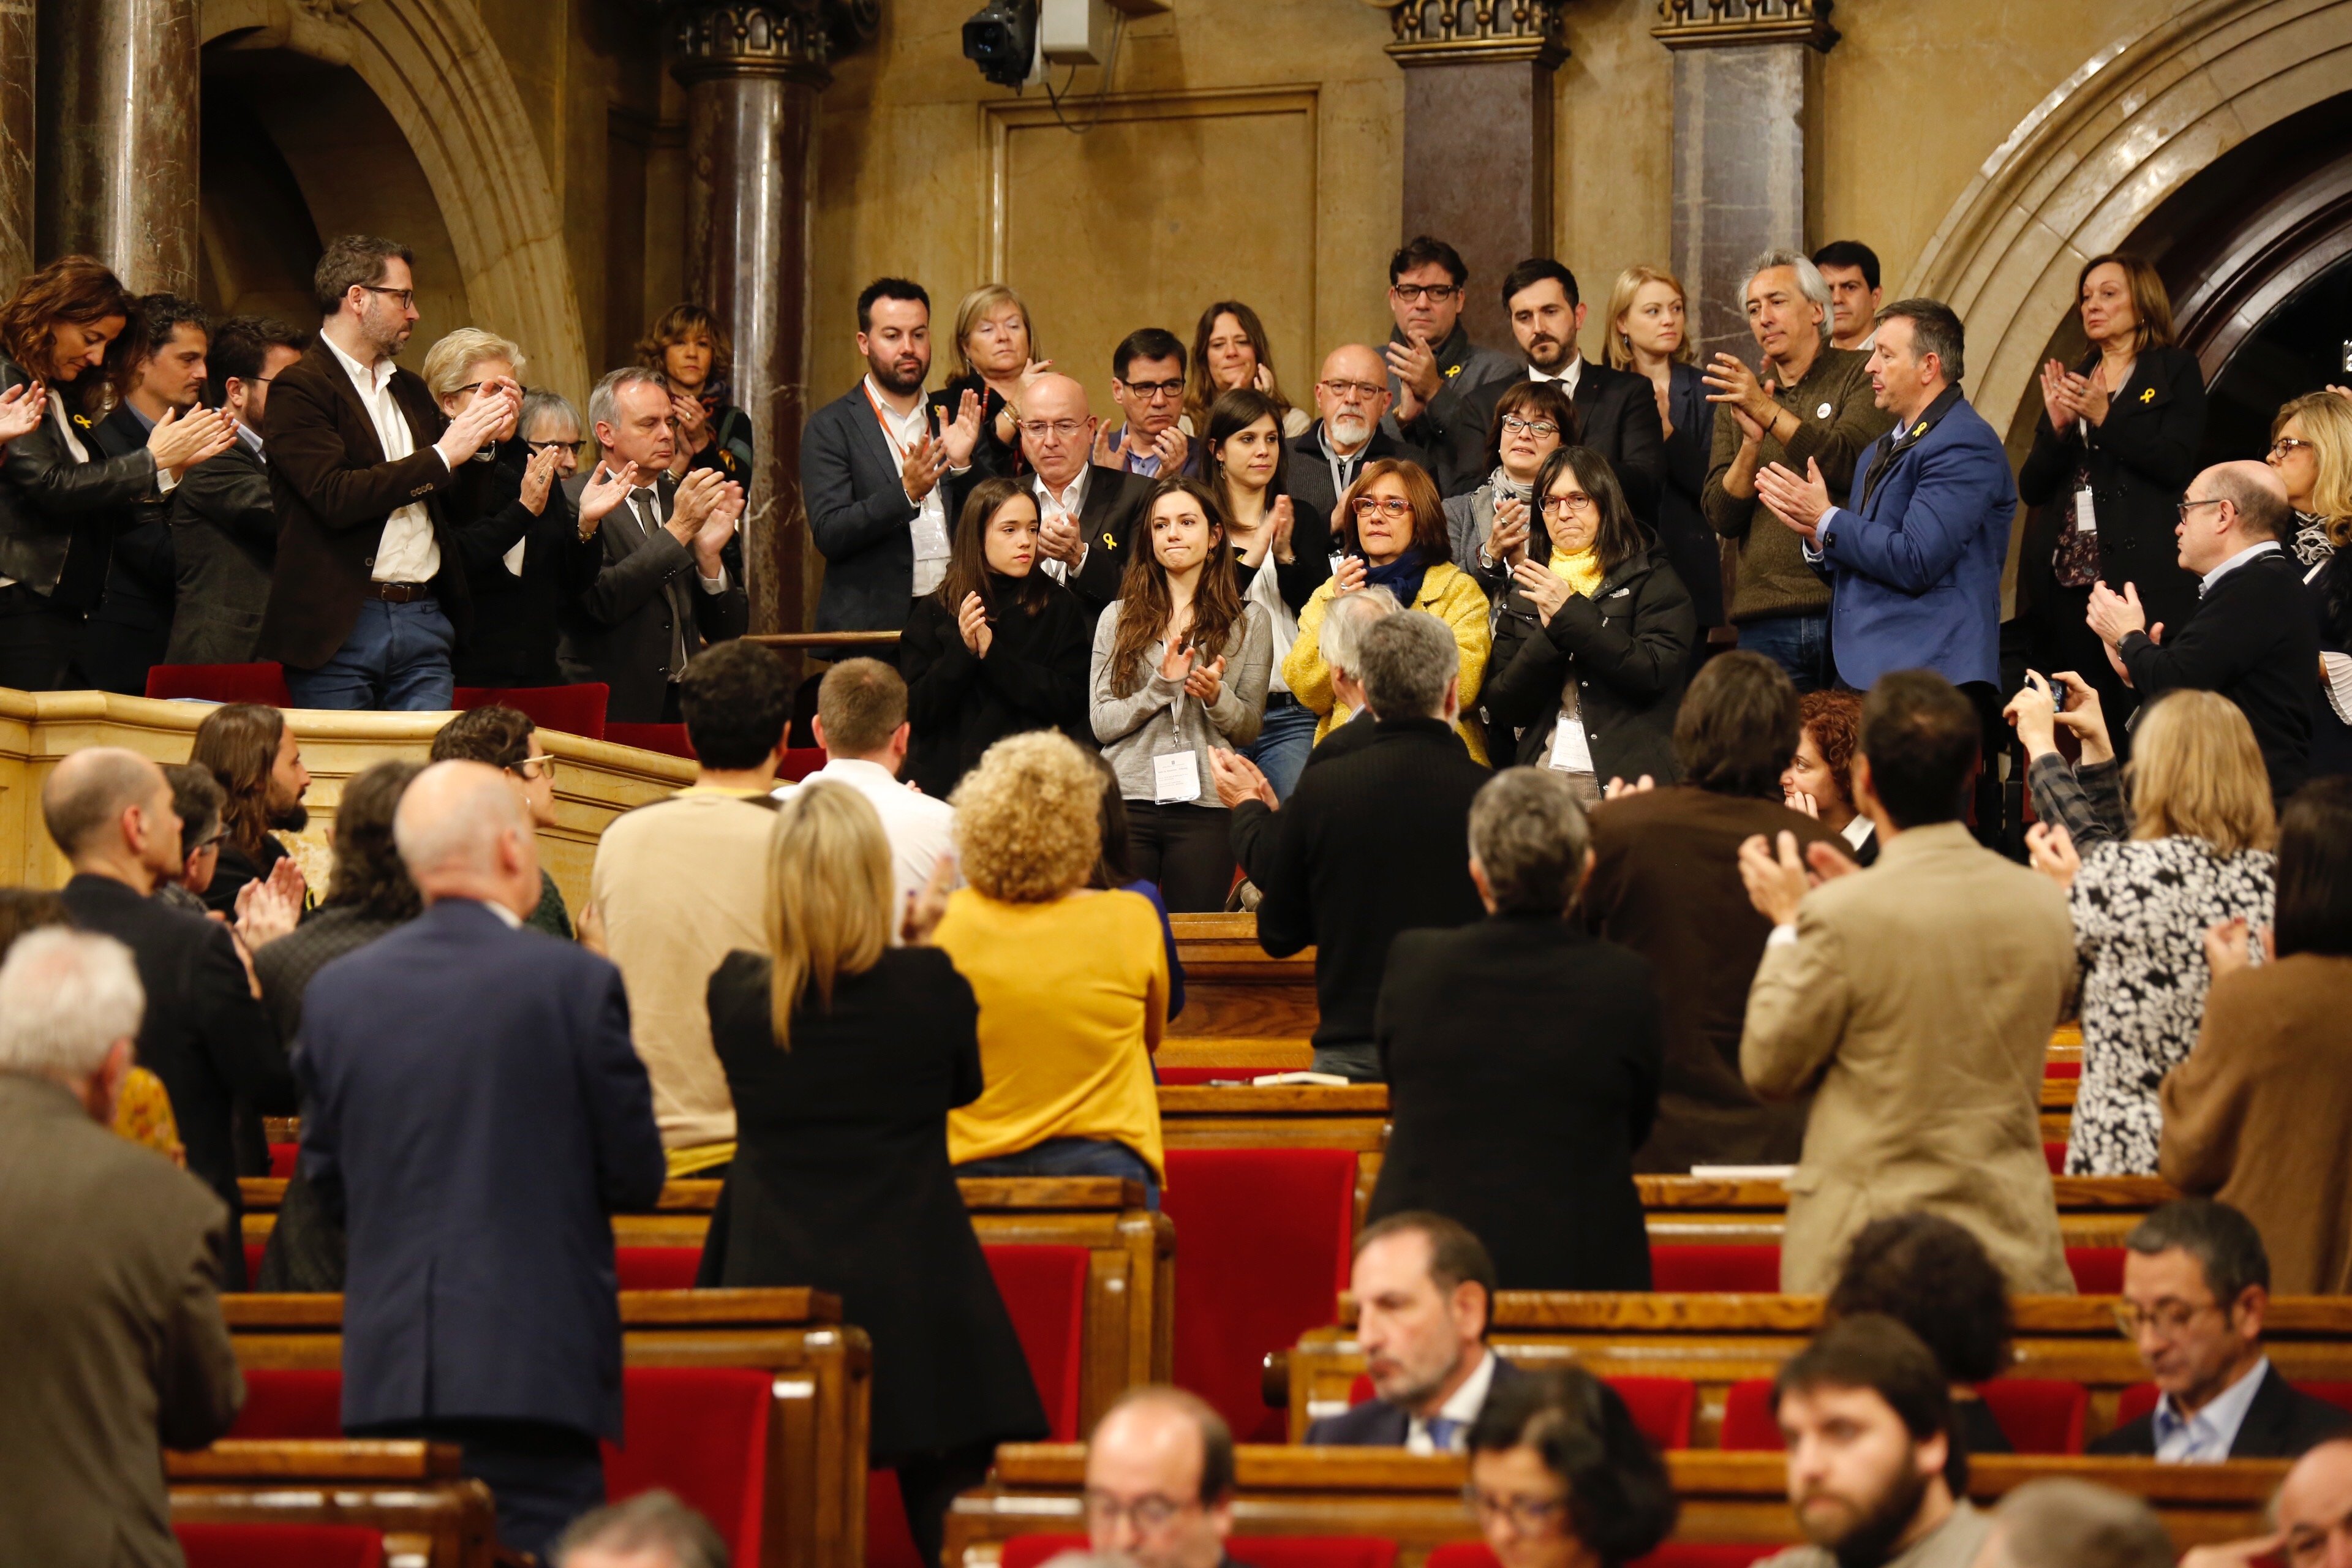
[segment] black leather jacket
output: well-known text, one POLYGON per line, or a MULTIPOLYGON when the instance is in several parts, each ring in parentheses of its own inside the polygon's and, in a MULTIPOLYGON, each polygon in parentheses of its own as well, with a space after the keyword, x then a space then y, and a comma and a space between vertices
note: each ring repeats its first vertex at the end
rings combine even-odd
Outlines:
MULTIPOLYGON (((57 591, 77 536, 84 539, 83 548, 105 552, 117 527, 132 516, 132 504, 154 494, 158 472, 152 454, 143 447, 123 457, 77 463, 50 418, 36 430, 9 443, 0 459, 0 577, 12 578, 46 595, 57 591)), ((14 362, 0 355, 0 392, 32 379, 14 362)), ((87 579, 92 605, 104 583, 103 553, 94 574, 77 573, 77 582, 87 579)), ((82 437, 86 449, 92 449, 89 436, 82 437)))

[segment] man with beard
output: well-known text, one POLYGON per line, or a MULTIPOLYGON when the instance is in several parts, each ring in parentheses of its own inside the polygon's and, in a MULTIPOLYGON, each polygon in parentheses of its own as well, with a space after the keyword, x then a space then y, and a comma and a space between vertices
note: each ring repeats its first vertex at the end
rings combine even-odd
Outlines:
POLYGON ((942 425, 923 396, 931 359, 929 296, 919 283, 887 276, 867 285, 858 297, 856 344, 870 370, 856 387, 809 416, 802 446, 802 476, 811 536, 826 563, 814 624, 819 630, 902 630, 914 599, 938 589, 947 569, 954 524, 946 478, 968 468, 980 426, 979 397, 967 392, 952 422, 942 425))
MULTIPOLYGON (((1992 1519, 1956 1494, 1946 1474, 1951 1448, 1951 1401, 1948 1383, 1924 1342, 1895 1320, 1879 1314, 1860 1314, 1836 1321, 1781 1369, 1773 1391, 1777 1419, 1786 1442, 1788 1492, 1801 1529, 1811 1544, 1785 1551, 1768 1560, 1762 1568, 1969 1568, 1992 1529, 1992 1519)), ((1965 1482, 1965 1460, 1954 1468, 1965 1482)))
POLYGON ((1390 434, 1382 426, 1392 402, 1382 358, 1364 344, 1348 344, 1330 352, 1313 390, 1318 419, 1313 426, 1290 442, 1286 481, 1295 508, 1312 508, 1327 521, 1365 462, 1384 458, 1409 461, 1429 470, 1432 462, 1424 448, 1390 434))
POLYGON ((211 773, 225 795, 217 864, 204 897, 209 909, 235 917, 239 892, 249 883, 263 879, 299 899, 304 879, 275 832, 299 832, 309 822, 303 799, 310 780, 301 760, 298 739, 277 708, 240 702, 215 708, 196 731, 189 760, 211 773))

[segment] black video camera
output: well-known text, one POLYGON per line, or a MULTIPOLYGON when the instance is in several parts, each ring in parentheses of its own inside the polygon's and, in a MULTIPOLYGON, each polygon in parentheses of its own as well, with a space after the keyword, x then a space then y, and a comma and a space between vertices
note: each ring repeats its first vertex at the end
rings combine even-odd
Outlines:
POLYGON ((987 80, 1003 86, 1018 89, 1029 77, 1035 58, 1038 32, 1038 0, 991 0, 962 25, 963 56, 978 64, 987 80))

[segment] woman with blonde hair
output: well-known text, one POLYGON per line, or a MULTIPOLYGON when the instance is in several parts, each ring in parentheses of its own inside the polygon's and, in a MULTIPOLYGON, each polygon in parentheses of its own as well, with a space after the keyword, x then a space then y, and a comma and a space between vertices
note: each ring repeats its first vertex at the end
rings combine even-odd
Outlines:
POLYGON ((1132 892, 1089 888, 1100 855, 1102 777, 1095 763, 1068 737, 1043 730, 1008 738, 992 745, 952 795, 959 863, 967 884, 951 894, 934 936, 978 999, 980 1055, 986 1091, 948 1118, 948 1154, 962 1176, 1104 1175, 1141 1182, 1154 1208, 1165 1165, 1151 1058, 1166 1026, 1170 976, 1159 916, 1148 900, 1132 892))
POLYGON ((2284 483, 2298 528, 2290 546, 2306 570, 2305 582, 2319 623, 2323 653, 2320 682, 2314 694, 2311 776, 2352 773, 2352 555, 2345 548, 2352 545, 2352 399, 2331 389, 2296 398, 2282 405, 2274 420, 2267 460, 2284 483))
POLYGON ((2156 1175, 2162 1123, 2157 1087, 2195 1046, 2211 978, 2204 943, 2209 928, 2234 919, 2268 926, 2273 908, 2275 819, 2267 773, 2249 722, 2234 705, 2216 693, 2184 689, 2162 696, 2142 713, 2129 767, 2118 765, 2095 690, 2073 672, 2059 672, 2053 684, 2033 672, 2006 710, 2030 757, 2029 780, 2038 821, 2027 835, 2033 865, 2069 890, 2080 962, 2084 1064, 2065 1165, 2067 1175, 2156 1175), (2054 741, 2061 725, 2080 740, 2082 763, 2070 770, 2054 741))
POLYGON ((1620 273, 1612 288, 1608 306, 1604 357, 1609 368, 1633 370, 1651 381, 1665 438, 1666 469, 1656 521, 1670 560, 1690 593, 1701 634, 1694 649, 1705 647, 1704 630, 1725 623, 1720 544, 1701 510, 1701 498, 1711 459, 1715 409, 1696 364, 1696 349, 1688 329, 1687 292, 1673 272, 1638 263, 1620 273))
POLYGON ((948 1501, 982 1477, 996 1443, 1044 1436, 1048 1427, 1024 1358, 949 1166, 947 1124, 951 1110, 980 1097, 982 1082, 974 994, 939 948, 891 944, 897 926, 891 850, 876 807, 848 785, 814 782, 794 792, 780 807, 771 840, 767 952, 732 952, 708 983, 712 1037, 736 1107, 738 1146, 705 1255, 700 1283, 736 1287, 801 1285, 833 1291, 875 1345, 869 1462, 895 1469, 914 1540, 936 1561, 948 1501))
POLYGON ((1030 381, 1052 366, 1052 362, 1036 360, 1035 335, 1024 300, 1006 284, 991 282, 969 291, 958 304, 950 345, 952 372, 943 387, 930 397, 941 427, 955 421, 965 392, 977 393, 982 404, 981 437, 972 453, 971 467, 980 477, 1011 476, 1021 469, 1015 426, 1020 397, 1030 381))

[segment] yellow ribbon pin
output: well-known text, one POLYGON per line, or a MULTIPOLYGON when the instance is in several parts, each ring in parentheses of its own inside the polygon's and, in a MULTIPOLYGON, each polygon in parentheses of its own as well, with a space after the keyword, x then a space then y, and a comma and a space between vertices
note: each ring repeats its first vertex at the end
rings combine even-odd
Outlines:
POLYGON ((1102 543, 1106 549, 1117 549, 1117 544, 1115 539, 1110 533, 1105 532, 1102 536, 1102 543))
POLYGON ((1923 419, 1914 429, 1912 433, 1915 438, 1923 435, 1927 427, 1927 424, 1923 419))
POLYGON ((2152 403, 2155 393, 2155 389, 2151 387, 2143 391, 2139 397, 2138 401, 2144 405, 2152 403))
POLYGON ((1446 369, 1444 374, 1447 379, 1454 378, 1459 374, 1463 367, 1459 365, 1446 369))

